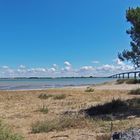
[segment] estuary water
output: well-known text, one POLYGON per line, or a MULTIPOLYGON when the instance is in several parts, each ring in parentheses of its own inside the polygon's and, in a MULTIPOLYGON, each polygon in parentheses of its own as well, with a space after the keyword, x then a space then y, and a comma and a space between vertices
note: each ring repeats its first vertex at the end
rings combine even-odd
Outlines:
POLYGON ((10 79, 0 79, 0 90, 34 90, 41 89, 56 88, 67 87, 78 86, 82 86, 98 84, 106 82, 109 82, 115 80, 111 78, 35 78, 37 79, 23 78, 14 79, 8 78, 10 79))

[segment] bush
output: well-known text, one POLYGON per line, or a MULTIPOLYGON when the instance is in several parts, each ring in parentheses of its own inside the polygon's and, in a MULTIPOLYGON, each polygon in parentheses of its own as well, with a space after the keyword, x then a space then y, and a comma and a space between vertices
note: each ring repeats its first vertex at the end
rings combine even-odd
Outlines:
POLYGON ((129 93, 129 94, 134 95, 140 95, 140 88, 137 89, 133 90, 132 89, 129 93))
POLYGON ((136 84, 140 83, 140 80, 138 79, 118 79, 116 82, 116 84, 124 84, 122 83, 131 84, 136 84))
POLYGON ((123 84, 124 83, 126 79, 119 79, 115 82, 118 84, 123 84))
POLYGON ((87 92, 94 92, 94 89, 90 87, 86 87, 88 88, 84 91, 87 92))
POLYGON ((128 110, 127 104, 119 99, 115 100, 113 99, 111 102, 103 104, 104 105, 98 105, 94 107, 91 107, 85 110, 86 114, 90 115, 88 116, 100 115, 109 114, 116 113, 122 111, 120 112, 128 110))
POLYGON ((38 97, 38 98, 43 99, 47 99, 53 96, 54 95, 46 94, 40 94, 38 97))
POLYGON ((51 97, 53 97, 53 99, 58 100, 65 99, 66 97, 66 95, 64 94, 53 95, 47 94, 40 94, 38 97, 38 98, 43 99, 47 99, 51 97))
POLYGON ((96 136, 96 140, 111 140, 111 136, 108 134, 103 134, 105 135, 96 136))
POLYGON ((39 111, 45 114, 49 113, 48 112, 48 110, 47 106, 42 105, 44 106, 40 108, 39 111))
POLYGON ((140 83, 140 80, 136 79, 127 79, 125 82, 128 84, 135 84, 140 83))
POLYGON ((109 120, 116 119, 124 118, 132 115, 136 116, 140 116, 140 98, 132 98, 134 99, 123 100, 125 101, 118 99, 114 100, 114 99, 110 102, 106 103, 102 105, 92 106, 91 107, 84 110, 81 110, 81 112, 84 112, 86 116, 91 117, 97 117, 103 119, 109 120))
POLYGON ((134 111, 139 111, 137 112, 136 112, 137 114, 138 112, 140 116, 140 98, 134 98, 132 99, 128 99, 127 102, 129 106, 129 109, 133 112, 135 113, 134 111))
POLYGON ((58 100, 65 99, 66 97, 66 95, 65 94, 61 94, 59 95, 55 95, 54 94, 53 99, 58 100))
POLYGON ((23 136, 22 138, 20 135, 12 133, 10 129, 5 125, 1 122, 3 121, 0 121, 0 140, 23 140, 23 136))

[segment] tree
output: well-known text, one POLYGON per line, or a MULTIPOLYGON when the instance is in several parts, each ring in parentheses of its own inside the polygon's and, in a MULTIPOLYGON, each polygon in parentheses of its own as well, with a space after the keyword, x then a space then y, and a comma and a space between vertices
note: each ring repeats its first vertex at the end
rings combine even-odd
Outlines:
POLYGON ((130 43, 131 49, 132 50, 125 50, 121 53, 118 54, 118 58, 122 61, 132 61, 130 62, 134 65, 135 69, 140 68, 140 7, 136 7, 138 8, 129 8, 126 12, 126 18, 129 23, 130 21, 131 27, 130 29, 125 32, 128 34, 129 34, 132 40, 130 43))

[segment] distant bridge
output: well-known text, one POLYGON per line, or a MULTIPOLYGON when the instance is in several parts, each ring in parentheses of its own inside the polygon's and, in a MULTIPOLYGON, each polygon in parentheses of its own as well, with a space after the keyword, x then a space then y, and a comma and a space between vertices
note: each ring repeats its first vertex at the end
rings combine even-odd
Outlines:
POLYGON ((137 79, 135 78, 140 77, 140 71, 133 71, 129 72, 125 72, 112 75, 107 78, 123 78, 124 79, 125 78, 129 78, 127 79, 132 78, 133 78, 137 79))

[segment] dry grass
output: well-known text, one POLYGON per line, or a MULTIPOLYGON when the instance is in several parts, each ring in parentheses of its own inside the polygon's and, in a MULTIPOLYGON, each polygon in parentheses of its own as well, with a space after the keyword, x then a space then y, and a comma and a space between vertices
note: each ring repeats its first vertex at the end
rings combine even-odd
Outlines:
POLYGON ((43 99, 47 99, 53 96, 50 94, 43 94, 45 93, 41 94, 38 96, 38 98, 43 99))
POLYGON ((44 99, 44 100, 52 97, 54 100, 59 100, 67 98, 66 97, 66 95, 64 94, 60 94, 56 95, 48 94, 41 93, 38 97, 38 98, 43 99, 44 99))
POLYGON ((103 134, 105 135, 96 136, 96 140, 111 140, 111 136, 108 134, 103 134))
POLYGON ((129 94, 134 95, 140 95, 140 88, 136 88, 138 89, 132 90, 130 91, 129 94))
MULTIPOLYGON (((96 120, 82 120, 81 118, 77 120, 73 119, 69 116, 71 118, 62 118, 68 120, 64 124, 60 124, 62 116, 63 113, 67 111, 77 112, 82 109, 85 109, 89 107, 98 105, 99 104, 103 104, 112 101, 113 97, 115 99, 121 98, 119 99, 124 100, 135 98, 133 97, 139 97, 136 95, 129 95, 127 91, 113 90, 96 90, 92 93, 85 93, 85 88, 80 88, 78 89, 52 89, 45 91, 6 91, 0 91, 0 119, 3 119, 6 123, 10 125, 14 132, 19 133, 24 136, 26 140, 58 140, 64 138, 62 137, 68 135, 64 139, 71 140, 71 139, 78 140, 83 140, 85 139, 92 140, 96 138, 96 135, 105 134, 110 132, 110 121, 96 120), (42 133, 36 134, 32 133, 32 124, 36 124, 38 122, 43 122, 51 124, 57 123, 51 132, 46 133, 42 133), (39 106, 42 106, 42 104, 50 110, 45 114, 39 111, 37 111, 39 106), (45 100, 38 98, 42 93, 42 95, 46 94, 52 96, 48 98, 48 95, 45 100), (54 100, 54 96, 60 96, 65 95, 65 98, 61 99, 54 100), (85 125, 79 125, 83 123, 85 125)), ((113 120, 114 127, 113 125, 113 131, 121 130, 126 129, 130 127, 140 127, 140 117, 130 117, 123 120, 113 120)))
POLYGON ((43 105, 40 109, 39 107, 39 111, 45 114, 47 114, 49 110, 48 111, 48 107, 43 105))
POLYGON ((0 122, 0 140, 23 140, 23 137, 17 134, 12 132, 10 128, 1 121, 0 122))
POLYGON ((87 126, 88 124, 88 120, 87 120, 83 117, 77 117, 75 116, 71 117, 73 116, 69 117, 70 116, 64 117, 64 116, 60 118, 59 118, 49 121, 48 120, 44 121, 39 121, 32 125, 32 133, 40 133, 47 132, 45 133, 52 131, 64 131, 66 129, 71 129, 73 128, 74 129, 83 127, 81 128, 83 128, 87 126))
POLYGON ((66 95, 64 94, 59 94, 61 95, 57 95, 53 96, 53 99, 57 100, 61 100, 66 98, 66 95))

